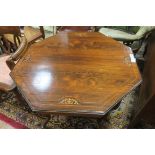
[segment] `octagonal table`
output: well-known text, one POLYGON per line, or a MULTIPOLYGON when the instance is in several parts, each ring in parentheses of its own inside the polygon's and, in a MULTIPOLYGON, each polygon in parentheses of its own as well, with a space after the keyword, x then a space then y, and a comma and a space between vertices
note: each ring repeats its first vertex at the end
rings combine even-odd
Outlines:
MULTIPOLYGON (((32 111, 42 112, 50 114, 54 113, 57 114, 65 114, 82 116, 97 117, 101 118, 103 116, 112 108, 128 93, 138 85, 141 81, 141 77, 135 60, 132 52, 130 48, 102 34, 95 32, 61 32, 54 36, 32 45, 28 50, 23 57, 17 64, 11 73, 11 76, 16 83, 19 90, 27 102, 32 111)), ((47 119, 45 124, 47 123, 47 119)))

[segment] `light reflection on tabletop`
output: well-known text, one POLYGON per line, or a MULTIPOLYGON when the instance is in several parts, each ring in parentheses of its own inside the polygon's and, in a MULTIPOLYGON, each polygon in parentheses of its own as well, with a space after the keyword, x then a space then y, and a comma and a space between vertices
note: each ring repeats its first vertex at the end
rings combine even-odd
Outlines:
POLYGON ((41 69, 37 71, 32 81, 32 86, 33 84, 34 88, 40 91, 44 91, 48 90, 49 87, 51 87, 53 81, 53 77, 51 72, 49 70, 45 69, 41 69))

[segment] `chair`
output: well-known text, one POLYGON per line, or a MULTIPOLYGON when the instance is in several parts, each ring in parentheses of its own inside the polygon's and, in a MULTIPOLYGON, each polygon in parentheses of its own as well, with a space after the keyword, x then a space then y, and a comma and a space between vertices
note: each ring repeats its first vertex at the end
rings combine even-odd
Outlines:
POLYGON ((12 33, 14 34, 5 34, 4 36, 5 40, 9 41, 10 43, 15 44, 13 45, 17 48, 21 41, 21 31, 24 31, 25 36, 27 40, 28 44, 31 44, 42 38, 43 40, 45 37, 45 35, 43 26, 40 26, 39 29, 34 28, 30 26, 24 26, 26 27, 22 26, 24 27, 20 26, 22 27, 16 26, 7 26, 3 28, 9 28, 9 29, 11 28, 19 32, 18 34, 12 33))
POLYGON ((144 51, 146 44, 147 36, 151 31, 155 29, 155 26, 141 26, 137 32, 136 34, 133 34, 125 32, 120 30, 109 28, 100 28, 99 31, 101 33, 118 41, 122 41, 125 44, 131 47, 134 53, 136 53, 135 57, 140 60, 144 60, 143 55, 144 55, 144 51))
MULTIPOLYGON (((12 79, 9 74, 10 72, 14 67, 16 63, 22 56, 26 50, 27 46, 27 41, 23 33, 21 32, 20 34, 21 38, 21 42, 19 46, 15 52, 16 53, 10 54, 2 54, 0 57, 0 68, 1 66, 0 71, 0 90, 3 91, 7 92, 13 90, 16 86, 16 85, 12 79)), ((10 28, 7 31, 6 27, 4 30, 1 26, 0 29, 0 35, 2 36, 6 34, 10 34, 14 35, 15 34, 14 29, 10 28)))
POLYGON ((19 35, 20 36, 21 35, 20 30, 18 27, 12 26, 0 26, 0 32, 4 32, 0 34, 0 46, 3 54, 4 53, 8 54, 15 50, 15 45, 12 45, 14 44, 10 42, 4 37, 7 33, 7 35, 12 35, 13 37, 14 42, 16 42, 16 38, 17 40, 19 35))
POLYGON ((3 45, 3 38, 4 37, 0 36, 0 55, 4 53, 6 53, 6 51, 3 45))
MULTIPOLYGON (((55 35, 56 33, 56 27, 58 26, 44 26, 43 31, 44 29, 45 38, 47 38, 55 35)), ((38 29, 41 27, 35 26, 31 26, 34 28, 38 29)))
POLYGON ((154 28, 155 30, 155 26, 141 26, 137 33, 136 34, 132 34, 118 30, 109 28, 100 28, 99 32, 107 36, 112 37, 112 38, 117 40, 120 41, 134 41, 142 39, 144 36, 145 38, 146 33, 147 33, 153 30, 154 28))

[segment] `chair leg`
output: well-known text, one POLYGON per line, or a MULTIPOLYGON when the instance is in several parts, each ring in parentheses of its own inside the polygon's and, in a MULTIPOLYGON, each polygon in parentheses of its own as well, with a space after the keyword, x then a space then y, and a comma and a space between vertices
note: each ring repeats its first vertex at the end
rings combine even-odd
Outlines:
POLYGON ((6 50, 5 51, 6 54, 10 54, 11 49, 9 41, 4 38, 3 39, 3 43, 6 50))
POLYGON ((3 103, 3 100, 0 94, 0 105, 2 101, 3 103))
POLYGON ((3 100, 2 95, 1 93, 0 98, 0 103, 4 102, 4 101, 9 100, 7 99, 11 97, 11 95, 7 95, 3 100))
POLYGON ((1 40, 0 42, 0 46, 2 50, 2 53, 6 53, 6 50, 2 44, 1 40))

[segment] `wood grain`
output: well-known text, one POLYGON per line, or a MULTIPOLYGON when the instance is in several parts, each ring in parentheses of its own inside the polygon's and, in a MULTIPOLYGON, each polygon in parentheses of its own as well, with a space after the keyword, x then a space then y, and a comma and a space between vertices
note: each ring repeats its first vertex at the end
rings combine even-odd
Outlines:
POLYGON ((116 41, 97 32, 61 32, 54 36, 32 45, 21 60, 17 64, 11 74, 12 77, 15 81, 19 89, 33 111, 38 111, 55 113, 76 115, 88 115, 102 117, 110 109, 118 103, 122 98, 125 95, 129 92, 141 82, 141 78, 136 63, 131 61, 130 55, 132 55, 131 49, 116 41))

